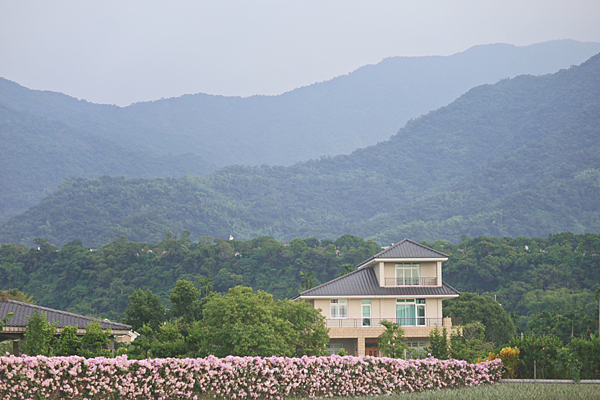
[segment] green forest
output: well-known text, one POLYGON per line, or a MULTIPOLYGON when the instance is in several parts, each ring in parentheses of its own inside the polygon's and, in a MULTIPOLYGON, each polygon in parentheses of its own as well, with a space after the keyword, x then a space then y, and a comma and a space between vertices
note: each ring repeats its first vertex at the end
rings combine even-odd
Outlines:
POLYGON ((337 237, 348 233, 386 243, 405 237, 421 240, 459 241, 461 236, 544 237, 557 232, 570 231, 578 233, 600 232, 600 54, 581 65, 544 76, 521 76, 474 88, 449 105, 410 122, 388 141, 344 155, 303 162, 290 166, 230 166, 205 176, 190 174, 180 178, 128 179, 122 176, 105 176, 98 178, 71 178, 62 182, 56 191, 23 213, 6 220, 0 225, 0 242, 32 246, 35 237, 47 238, 52 245, 62 246, 73 240, 81 240, 84 245, 97 248, 122 236, 138 242, 158 242, 166 230, 174 232, 190 231, 192 237, 209 235, 225 239, 232 235, 241 240, 266 235, 282 241, 300 237, 337 237))
MULTIPOLYGON (((169 233, 157 244, 132 242, 123 237, 96 249, 84 248, 79 240, 73 241, 59 249, 43 239, 36 239, 36 247, 3 244, 0 248, 0 289, 17 288, 31 296, 40 305, 93 316, 118 320, 124 317, 132 295, 137 289, 150 290, 168 305, 170 292, 179 279, 191 282, 200 290, 209 283, 214 291, 224 293, 230 288, 241 285, 272 293, 276 299, 291 298, 307 287, 322 283, 348 272, 356 265, 382 249, 373 241, 346 234, 335 240, 310 238, 279 241, 267 236, 245 241, 216 239, 205 236, 193 241, 186 230, 180 237, 169 233)), ((422 243, 450 255, 443 267, 443 280, 462 292, 474 293, 501 304, 503 309, 513 314, 513 321, 519 331, 540 334, 554 334, 562 337, 587 335, 598 330, 598 302, 594 296, 600 277, 600 234, 575 234, 567 232, 541 238, 464 237, 458 244, 442 241, 422 243)), ((450 307, 444 307, 445 312, 454 317, 467 318, 450 307)), ((495 323, 472 316, 487 325, 495 323)))

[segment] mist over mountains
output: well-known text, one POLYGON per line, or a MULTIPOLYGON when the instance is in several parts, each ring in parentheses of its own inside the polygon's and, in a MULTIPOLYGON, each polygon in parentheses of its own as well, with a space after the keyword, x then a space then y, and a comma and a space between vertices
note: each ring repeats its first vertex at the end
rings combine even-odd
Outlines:
POLYGON ((444 239, 457 242, 461 235, 516 236, 544 236, 559 231, 599 232, 600 225, 600 54, 580 65, 542 76, 525 75, 473 88, 447 106, 411 121, 389 140, 343 155, 298 163, 292 166, 229 166, 206 176, 188 175, 178 179, 127 179, 123 177, 75 178, 64 181, 56 192, 22 214, 7 220, 0 226, 0 241, 29 244, 37 237, 49 238, 50 243, 60 245, 79 238, 85 245, 98 246, 124 234, 129 240, 158 242, 166 231, 190 230, 193 238, 204 235, 242 239, 265 235, 281 239, 304 237, 335 238, 346 232, 374 239, 380 243, 392 242, 402 237, 424 240, 444 239))
POLYGON ((362 67, 352 73, 276 96, 228 97, 199 94, 136 104, 126 107, 93 104, 58 93, 29 90, 0 77, 0 160, 2 193, 0 197, 0 221, 22 212, 53 191, 63 179, 71 177, 93 178, 104 175, 123 175, 127 177, 179 177, 188 173, 207 174, 227 165, 289 165, 327 155, 347 154, 357 149, 387 140, 409 120, 445 105, 475 86, 522 74, 546 74, 580 63, 600 51, 600 44, 563 40, 522 47, 502 44, 479 46, 448 57, 391 57, 377 64, 362 67))

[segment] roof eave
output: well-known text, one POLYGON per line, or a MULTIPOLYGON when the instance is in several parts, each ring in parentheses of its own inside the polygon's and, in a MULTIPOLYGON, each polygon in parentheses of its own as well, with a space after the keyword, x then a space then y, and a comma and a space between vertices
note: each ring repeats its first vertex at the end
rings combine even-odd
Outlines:
POLYGON ((435 258, 417 258, 413 257, 411 258, 376 258, 368 260, 358 265, 357 269, 359 269, 373 266, 380 262, 427 262, 444 262, 448 260, 448 258, 441 257, 435 258))
POLYGON ((442 294, 428 295, 414 295, 416 294, 404 295, 393 294, 391 295, 371 295, 365 294, 367 295, 321 295, 303 296, 299 296, 296 298, 301 300, 324 299, 339 299, 362 298, 370 298, 368 299, 377 298, 437 298, 454 298, 459 297, 459 294, 448 294, 440 295, 442 294))

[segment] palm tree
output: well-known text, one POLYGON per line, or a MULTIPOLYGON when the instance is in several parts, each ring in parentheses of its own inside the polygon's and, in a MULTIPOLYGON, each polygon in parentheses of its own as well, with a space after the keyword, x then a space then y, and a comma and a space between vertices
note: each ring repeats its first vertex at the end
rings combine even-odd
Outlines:
POLYGON ((302 278, 301 285, 307 290, 313 287, 314 286, 314 282, 312 276, 314 275, 314 271, 309 271, 308 273, 304 273, 301 270, 300 275, 302 278))
POLYGON ((354 271, 355 269, 351 267, 351 264, 344 264, 341 266, 345 269, 339 275, 339 276, 343 276, 349 273, 354 271))
POLYGON ((202 285, 201 290, 201 295, 207 297, 213 290, 213 286, 211 283, 212 279, 208 278, 204 279, 200 279, 199 282, 202 285))

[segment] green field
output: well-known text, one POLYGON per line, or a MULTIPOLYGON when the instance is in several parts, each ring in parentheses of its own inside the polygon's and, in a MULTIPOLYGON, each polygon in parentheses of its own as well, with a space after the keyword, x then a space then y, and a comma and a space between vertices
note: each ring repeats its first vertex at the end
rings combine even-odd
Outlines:
POLYGON ((600 385, 592 384, 556 384, 538 383, 534 384, 530 383, 502 383, 493 385, 486 385, 456 389, 439 390, 379 397, 365 397, 355 398, 358 400, 404 400, 408 399, 413 400, 433 400, 456 399, 475 400, 498 399, 528 399, 567 399, 571 400, 578 399, 600 399, 600 385))

